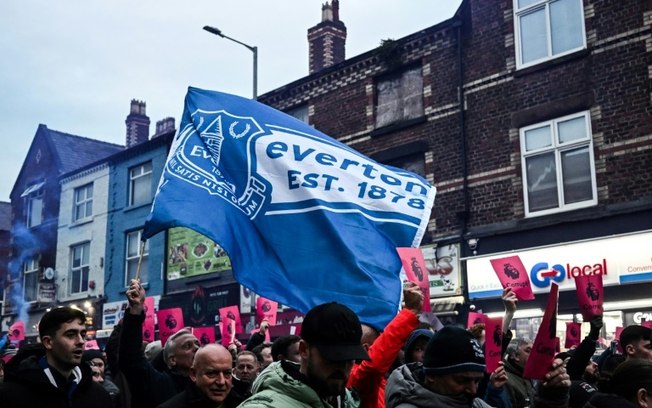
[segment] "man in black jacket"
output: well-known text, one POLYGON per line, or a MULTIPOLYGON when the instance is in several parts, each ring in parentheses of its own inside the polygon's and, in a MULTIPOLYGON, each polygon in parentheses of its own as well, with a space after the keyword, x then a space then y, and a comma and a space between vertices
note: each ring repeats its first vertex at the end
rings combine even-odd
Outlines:
POLYGON ((7 365, 4 383, 0 385, 0 399, 2 406, 15 407, 46 407, 51 408, 64 407, 73 408, 80 407, 111 408, 111 401, 109 395, 101 386, 93 381, 90 366, 81 363, 86 338, 85 314, 77 309, 63 307, 50 310, 44 315, 39 324, 39 336, 42 344, 24 346, 7 365))
POLYGON ((193 384, 187 387, 185 391, 162 404, 158 408, 236 408, 244 399, 232 389, 233 362, 230 352, 223 346, 216 344, 207 344, 196 352, 190 374, 193 384))
POLYGON ((163 371, 157 371, 146 358, 142 349, 142 325, 145 318, 144 311, 145 291, 139 281, 133 279, 126 294, 130 305, 124 316, 118 355, 118 364, 127 381, 132 394, 132 406, 140 408, 151 408, 155 407, 181 392, 190 384, 189 373, 195 353, 200 345, 199 340, 188 330, 183 329, 171 336, 164 346, 164 358, 167 368, 163 371))

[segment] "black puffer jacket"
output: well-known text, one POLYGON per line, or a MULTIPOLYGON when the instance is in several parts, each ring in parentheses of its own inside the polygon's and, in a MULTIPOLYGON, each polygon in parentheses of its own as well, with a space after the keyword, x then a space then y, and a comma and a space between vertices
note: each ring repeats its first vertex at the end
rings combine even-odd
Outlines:
POLYGON ((592 397, 584 406, 584 408, 637 408, 637 405, 636 405, 617 395, 613 394, 599 393, 595 393, 592 397))
MULTIPOLYGON (((59 388, 52 383, 46 374, 45 370, 39 362, 45 355, 45 351, 41 345, 36 346, 28 346, 20 351, 6 366, 4 383, 0 384, 0 405, 4 407, 59 408, 75 408, 79 407, 108 408, 112 407, 110 396, 102 386, 92 381, 92 372, 86 364, 82 364, 75 369, 76 374, 81 377, 77 386, 70 390, 59 388)), ((55 371, 51 367, 50 371, 55 371)), ((55 377, 59 373, 54 373, 55 377)))

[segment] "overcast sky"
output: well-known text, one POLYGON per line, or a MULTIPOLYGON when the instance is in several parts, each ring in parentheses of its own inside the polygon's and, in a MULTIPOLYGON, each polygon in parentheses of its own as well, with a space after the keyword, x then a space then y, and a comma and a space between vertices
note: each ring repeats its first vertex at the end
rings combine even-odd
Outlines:
MULTIPOLYGON (((125 140, 125 121, 132 98, 146 101, 151 124, 150 134, 154 133, 154 122, 168 116, 174 117, 178 127, 187 86, 192 86, 252 97, 252 53, 242 46, 203 31, 204 24, 218 27, 227 35, 258 48, 258 93, 262 94, 308 75, 307 29, 321 21, 321 4, 327 0, 192 0, 184 2, 168 0, 109 1, 67 0, 1 0, 0 8, 0 201, 9 201, 9 195, 39 124, 44 123, 51 129, 120 144, 125 140)), ((340 18, 347 27, 346 57, 350 58, 377 47, 382 39, 397 39, 431 26, 453 16, 461 0, 340 0, 340 18)))

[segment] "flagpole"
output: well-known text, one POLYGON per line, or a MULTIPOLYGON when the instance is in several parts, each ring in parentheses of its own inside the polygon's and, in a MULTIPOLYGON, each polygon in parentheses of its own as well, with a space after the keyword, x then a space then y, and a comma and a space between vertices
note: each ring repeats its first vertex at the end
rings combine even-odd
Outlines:
POLYGON ((141 241, 139 257, 136 273, 134 279, 138 281, 139 281, 139 276, 141 268, 144 252, 145 241, 141 241))

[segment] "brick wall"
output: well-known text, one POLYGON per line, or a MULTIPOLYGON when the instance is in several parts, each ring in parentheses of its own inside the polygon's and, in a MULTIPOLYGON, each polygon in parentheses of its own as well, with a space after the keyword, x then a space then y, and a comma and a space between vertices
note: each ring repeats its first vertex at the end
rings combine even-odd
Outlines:
MULTIPOLYGON (((587 49, 520 70, 516 70, 513 7, 512 1, 469 0, 463 3, 461 12, 464 82, 463 113, 468 173, 468 231, 506 231, 531 227, 533 221, 525 219, 519 133, 520 127, 582 111, 590 111, 598 193, 598 206, 541 217, 537 226, 609 214, 619 203, 652 202, 652 118, 651 88, 652 66, 652 3, 643 0, 629 2, 627 7, 612 1, 584 1, 587 49)), ((462 215, 465 205, 460 106, 458 99, 458 63, 457 30, 451 20, 399 40, 401 66, 421 64, 423 70, 424 104, 425 117, 421 122, 380 134, 375 129, 375 81, 390 71, 375 49, 317 75, 313 75, 261 96, 261 101, 283 110, 299 103, 310 105, 310 124, 369 156, 417 141, 425 141, 429 149, 424 153, 428 178, 439 188, 430 224, 437 227, 431 233, 435 239, 450 239, 463 233, 462 215)))

